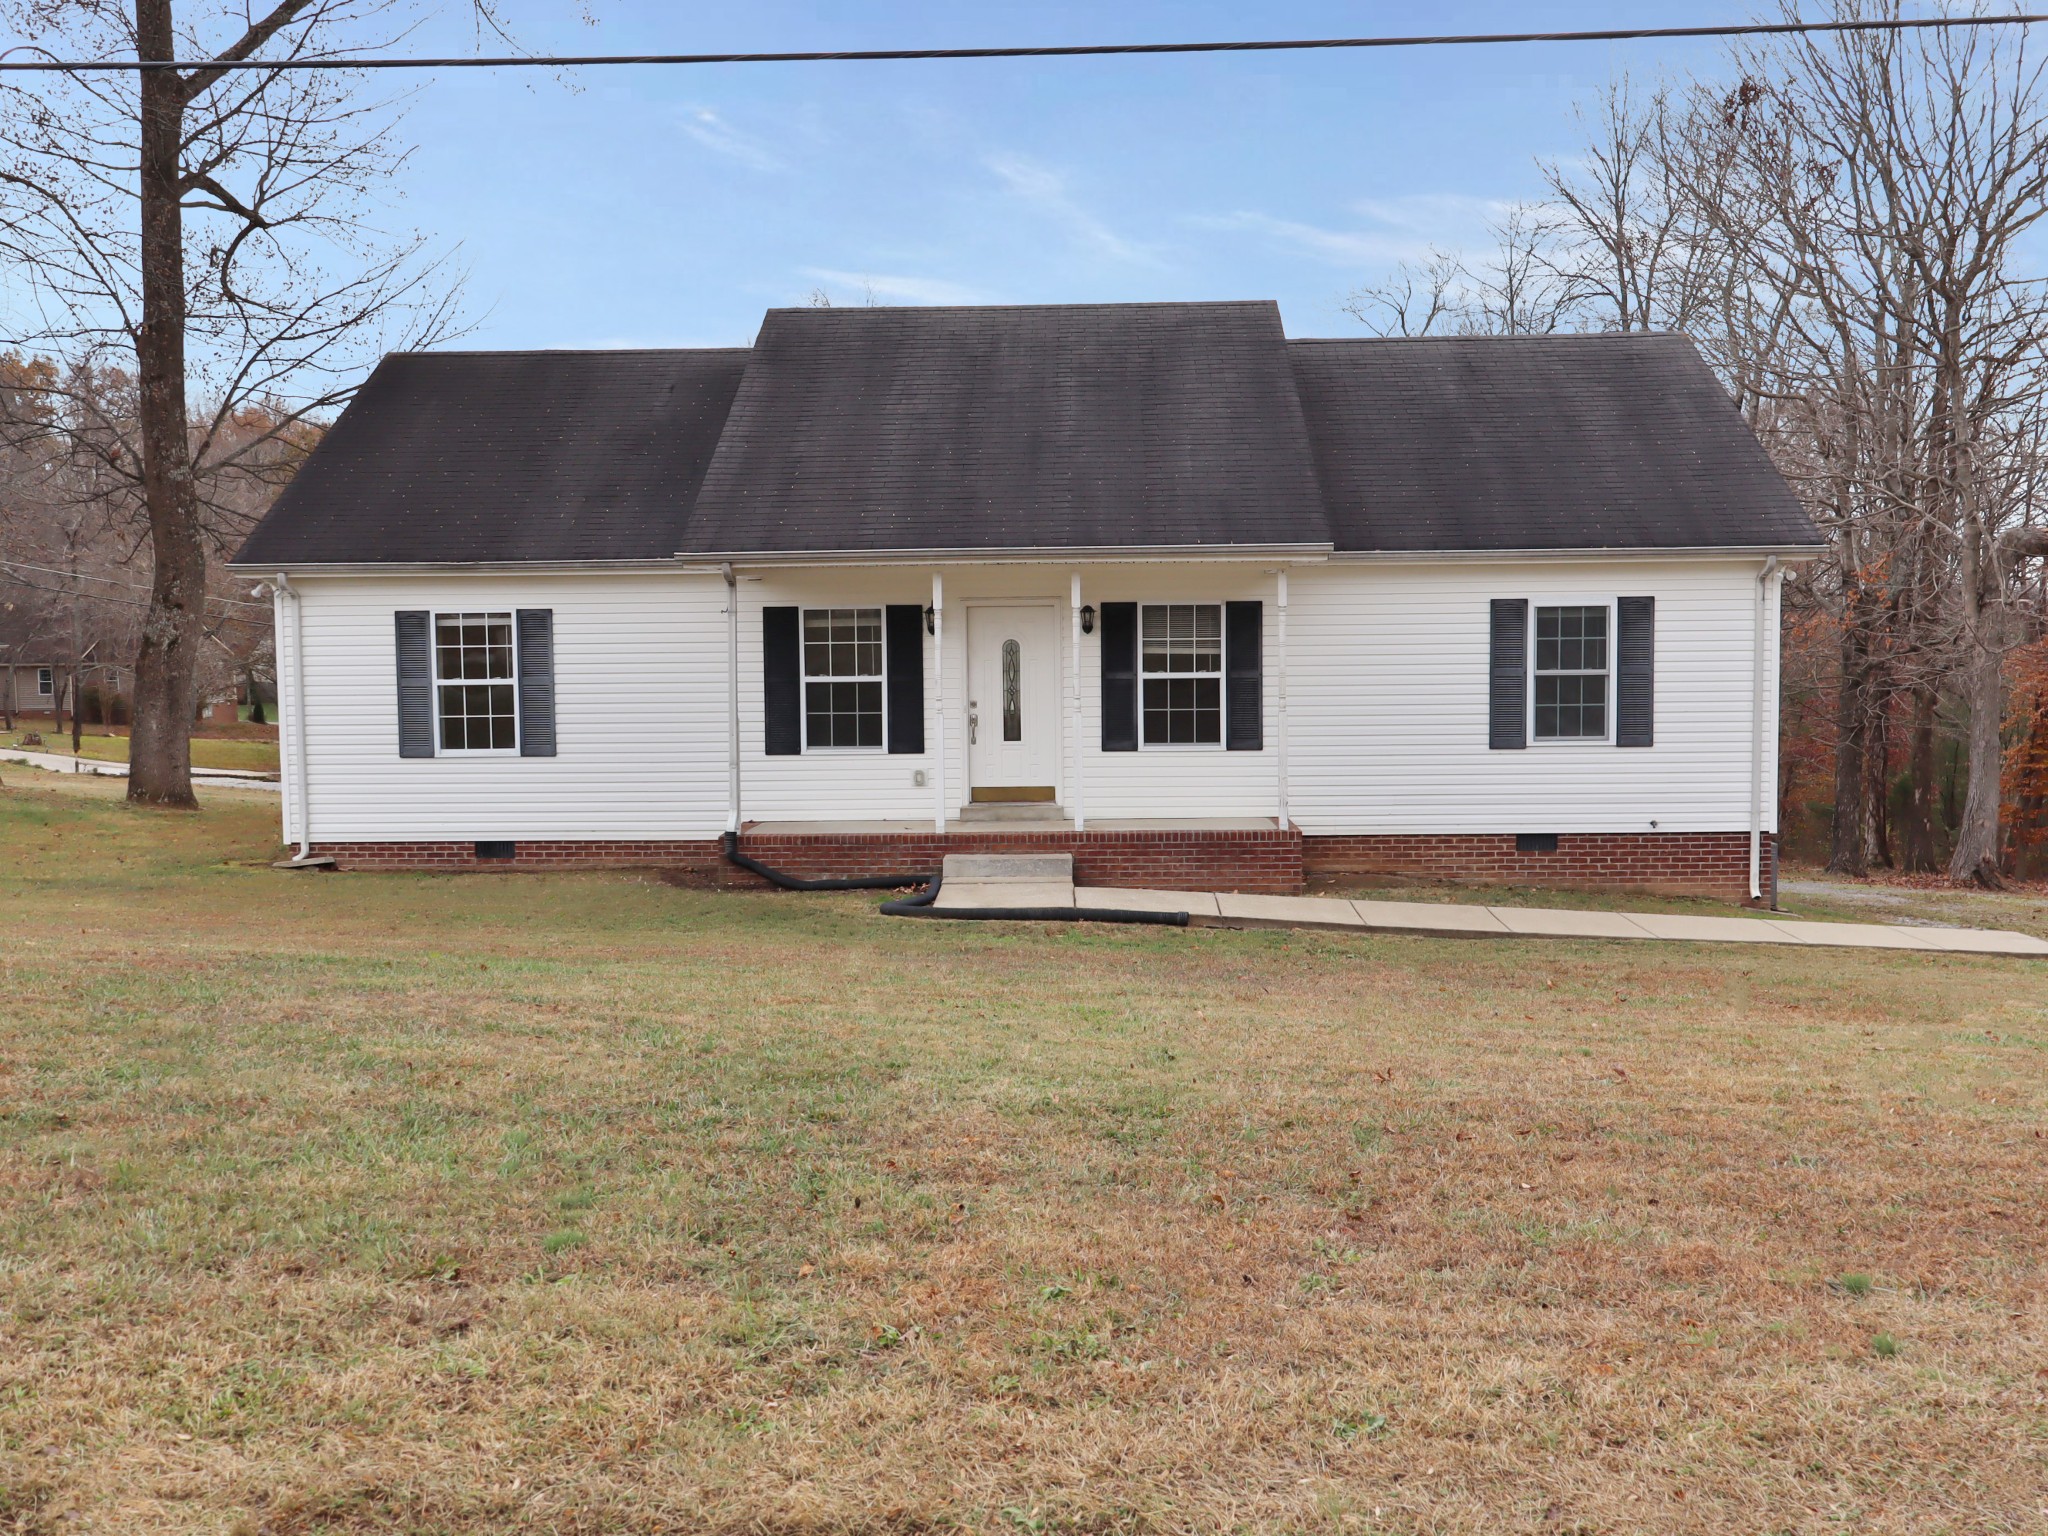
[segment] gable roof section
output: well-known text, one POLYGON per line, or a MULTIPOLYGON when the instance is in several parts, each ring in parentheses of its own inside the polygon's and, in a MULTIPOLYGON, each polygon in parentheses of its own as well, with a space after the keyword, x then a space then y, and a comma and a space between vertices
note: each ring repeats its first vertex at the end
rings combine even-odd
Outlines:
POLYGON ((1238 303, 769 310, 691 521, 685 549, 708 554, 1233 546, 1327 546, 1329 539, 1276 304, 1238 303))
POLYGON ((286 567, 308 564, 662 560, 673 557, 748 357, 747 349, 595 351, 393 353, 381 362, 235 558, 238 565, 286 567))
POLYGON ((1276 305, 1262 303, 770 310, 754 349, 394 354, 382 362, 235 558, 236 566, 558 563, 1024 550, 1297 548, 1390 554, 1589 550, 1818 549, 1819 535, 1710 370, 1683 336, 1285 340, 1276 305))
POLYGON ((1820 541, 1815 529, 1719 382, 1686 338, 1668 333, 1545 337, 1303 340, 1288 343, 1336 549, 1361 552, 1466 552, 1581 549, 1814 548, 1820 541))

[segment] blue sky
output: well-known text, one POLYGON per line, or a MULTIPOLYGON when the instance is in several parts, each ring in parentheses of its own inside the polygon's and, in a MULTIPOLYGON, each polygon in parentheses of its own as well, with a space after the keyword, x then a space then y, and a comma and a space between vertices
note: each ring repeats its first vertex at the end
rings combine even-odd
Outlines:
MULTIPOLYGON (((1662 42, 1175 58, 586 70, 569 79, 532 71, 452 72, 422 92, 405 131, 418 145, 397 215, 463 252, 476 346, 728 345, 750 341, 764 307, 801 303, 814 287, 859 303, 866 284, 883 303, 1277 298, 1292 335, 1339 334, 1356 325, 1339 307, 1347 290, 1429 245, 1479 245, 1496 205, 1537 192, 1536 156, 1571 154, 1578 139, 1572 109, 1623 67, 1642 75, 1714 64, 1715 45, 1662 42)), ((577 21, 565 0, 518 0, 507 9, 522 44, 546 51, 717 51, 1571 28, 1747 19, 1741 0, 1444 0, 1440 3, 1063 3, 771 0, 595 0, 596 26, 577 21)), ((475 41, 453 5, 407 46, 461 52, 475 41)))

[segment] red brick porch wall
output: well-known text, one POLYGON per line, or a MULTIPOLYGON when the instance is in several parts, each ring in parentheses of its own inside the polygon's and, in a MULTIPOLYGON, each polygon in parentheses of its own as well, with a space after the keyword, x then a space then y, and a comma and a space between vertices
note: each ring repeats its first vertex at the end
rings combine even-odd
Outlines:
MULTIPOLYGON (((1621 888, 1742 900, 1748 896, 1749 841, 1747 832, 1716 833, 1599 833, 1559 834, 1556 852, 1519 852, 1513 834, 1371 835, 1310 837, 1304 847, 1305 869, 1310 875, 1392 874, 1491 883, 1557 887, 1621 888)), ((1768 879, 1774 837, 1765 833, 1762 852, 1763 870, 1768 879)))
MULTIPOLYGON (((1298 830, 1192 830, 1012 832, 852 834, 741 834, 741 851, 761 862, 792 875, 808 877, 921 873, 938 869, 945 854, 1071 853, 1079 884, 1104 887, 1219 890, 1266 894, 1297 894, 1303 887, 1302 839, 1298 830)), ((689 868, 739 885, 762 884, 759 878, 725 863, 718 841, 521 840, 511 860, 478 860, 471 842, 424 841, 315 843, 313 853, 332 857, 344 869, 473 871, 637 867, 689 868)))
POLYGON ((850 834, 742 835, 741 848, 749 856, 785 872, 808 875, 858 875, 936 869, 945 854, 1072 854, 1076 882, 1084 886, 1181 890, 1221 890, 1263 894, 1298 894, 1303 888, 1302 838, 1298 830, 1200 830, 985 832, 949 834, 894 834, 882 839, 850 834))

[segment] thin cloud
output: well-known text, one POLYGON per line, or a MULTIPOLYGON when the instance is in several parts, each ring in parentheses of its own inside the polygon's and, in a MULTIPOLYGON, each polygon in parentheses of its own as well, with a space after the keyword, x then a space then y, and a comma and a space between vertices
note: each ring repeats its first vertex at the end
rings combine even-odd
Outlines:
POLYGON ((912 305, 971 305, 991 302, 982 290, 946 280, 912 275, 865 273, 805 266, 800 272, 809 279, 863 296, 871 294, 878 299, 896 299, 912 305))
POLYGON ((1423 194, 1395 199, 1364 199, 1350 205, 1365 221, 1359 228, 1330 227, 1249 210, 1197 217, 1190 222, 1203 229, 1249 233, 1277 246, 1347 269, 1375 268, 1427 260, 1437 251, 1458 249, 1487 240, 1489 227, 1511 208, 1506 202, 1454 194, 1423 194))
POLYGON ((1069 190, 1067 178, 1059 172, 1020 154, 999 154, 988 157, 985 163, 1009 194, 1064 229, 1078 247, 1122 263, 1158 268, 1167 265, 1155 248, 1122 237, 1104 221, 1081 205, 1069 190))
POLYGON ((753 138, 737 129, 713 109, 699 107, 689 110, 681 122, 684 132, 700 146, 749 168, 761 172, 777 172, 787 169, 785 163, 753 138))

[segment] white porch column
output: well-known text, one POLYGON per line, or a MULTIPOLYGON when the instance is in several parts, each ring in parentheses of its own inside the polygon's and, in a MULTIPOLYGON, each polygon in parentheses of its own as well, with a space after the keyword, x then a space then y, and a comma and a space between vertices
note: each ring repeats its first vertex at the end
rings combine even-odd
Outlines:
POLYGON ((947 746, 946 731, 947 709, 944 692, 943 609, 943 580, 941 572, 933 571, 931 605, 933 615, 934 661, 935 735, 934 769, 933 774, 935 831, 941 836, 945 834, 947 814, 947 746))
POLYGON ((1071 647, 1069 733, 1071 744, 1070 790, 1074 825, 1077 832, 1085 830, 1085 796, 1083 784, 1084 745, 1082 731, 1081 578, 1077 570, 1070 576, 1070 596, 1071 647))
POLYGON ((1283 568, 1277 574, 1276 651, 1276 756, 1278 824, 1283 831, 1289 827, 1288 708, 1288 572, 1283 568))

